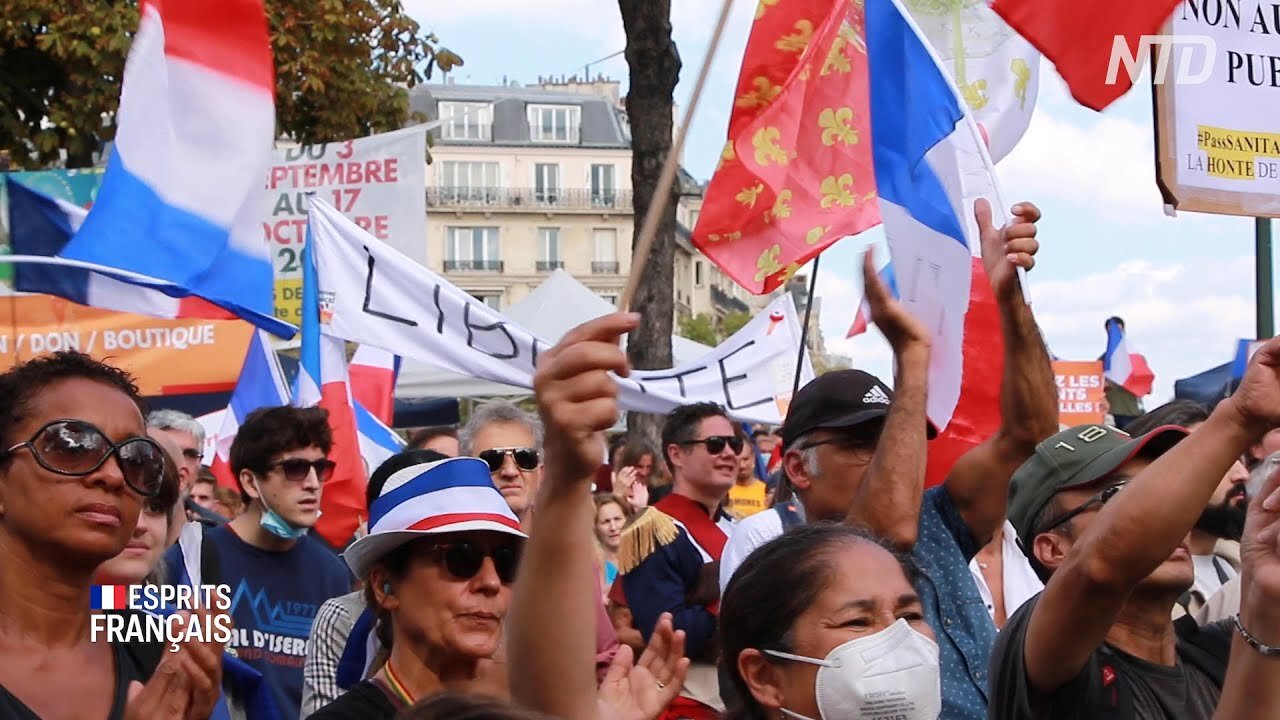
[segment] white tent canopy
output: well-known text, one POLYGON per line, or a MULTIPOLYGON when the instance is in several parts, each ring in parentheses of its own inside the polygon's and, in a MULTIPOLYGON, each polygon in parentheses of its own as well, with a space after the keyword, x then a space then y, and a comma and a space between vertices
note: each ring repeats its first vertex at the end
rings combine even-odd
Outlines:
MULTIPOLYGON (((527 296, 504 313, 512 321, 549 343, 556 343, 573 328, 590 320, 616 311, 615 306, 599 296, 562 269, 558 269, 527 296)), ((531 390, 446 371, 414 359, 404 358, 395 393, 398 398, 412 399, 434 397, 455 397, 462 398, 530 395, 531 390)), ((674 335, 672 341, 674 367, 697 360, 714 348, 674 335)))

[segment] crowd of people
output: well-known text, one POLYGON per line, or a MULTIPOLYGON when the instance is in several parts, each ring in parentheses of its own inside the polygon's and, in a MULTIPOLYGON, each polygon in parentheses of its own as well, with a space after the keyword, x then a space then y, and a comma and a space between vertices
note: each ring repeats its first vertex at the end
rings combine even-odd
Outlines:
POLYGON ((136 385, 126 372, 73 351, 41 356, 0 376, 0 718, 620 718, 628 720, 807 719, 1256 718, 1280 714, 1280 476, 1272 459, 1280 425, 1280 340, 1267 343, 1252 359, 1237 392, 1210 408, 1179 400, 1127 421, 1127 432, 1107 424, 1061 427, 1052 363, 1017 274, 1035 264, 1037 208, 1024 202, 999 230, 979 202, 983 263, 1000 312, 1003 359, 998 428, 955 462, 940 485, 925 488, 929 443, 940 431, 926 419, 931 333, 883 287, 867 259, 864 274, 871 317, 895 353, 893 384, 857 369, 825 373, 795 394, 780 428, 744 428, 719 404, 690 403, 667 414, 657 445, 630 437, 605 441, 619 414, 615 376, 630 373, 618 340, 640 323, 638 315, 614 314, 583 324, 538 358, 534 413, 504 401, 477 406, 461 429, 433 428, 410 434, 409 447, 373 470, 367 487, 364 528, 346 547, 334 548, 315 535, 334 440, 322 408, 262 407, 244 419, 230 451, 235 488, 219 487, 201 464, 204 433, 192 418, 169 410, 145 414, 136 385), (229 644, 196 637, 169 649, 151 639, 93 640, 92 613, 139 614, 142 610, 90 610, 93 585, 225 585, 231 606, 181 609, 188 619, 228 612, 234 631, 229 644))

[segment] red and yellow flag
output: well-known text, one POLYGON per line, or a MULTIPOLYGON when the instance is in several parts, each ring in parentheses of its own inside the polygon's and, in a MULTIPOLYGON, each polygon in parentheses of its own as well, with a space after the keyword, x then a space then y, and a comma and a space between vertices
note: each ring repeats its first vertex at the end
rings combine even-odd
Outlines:
POLYGON ((871 146, 868 79, 863 0, 760 0, 743 60, 726 144, 720 163, 706 193, 692 242, 740 286, 763 295, 782 285, 804 264, 837 240, 880 224, 871 146))

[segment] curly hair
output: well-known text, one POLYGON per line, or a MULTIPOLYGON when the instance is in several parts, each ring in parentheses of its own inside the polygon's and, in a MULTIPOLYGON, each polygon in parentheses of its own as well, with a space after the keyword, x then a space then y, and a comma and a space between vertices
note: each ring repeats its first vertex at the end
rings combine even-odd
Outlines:
POLYGON ((62 351, 38 357, 15 366, 0 375, 0 447, 9 447, 28 438, 13 437, 18 427, 30 418, 33 400, 51 386, 64 380, 83 379, 97 382, 118 390, 129 398, 144 416, 146 411, 145 403, 133 377, 127 371, 99 361, 79 351, 62 351))

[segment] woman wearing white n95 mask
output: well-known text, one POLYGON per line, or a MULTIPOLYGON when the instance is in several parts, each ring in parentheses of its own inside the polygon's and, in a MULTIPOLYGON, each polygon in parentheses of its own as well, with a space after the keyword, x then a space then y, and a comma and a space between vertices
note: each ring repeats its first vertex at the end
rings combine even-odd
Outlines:
POLYGON ((874 538, 858 530, 829 522, 799 527, 755 550, 734 574, 722 598, 719 623, 721 656, 736 697, 728 717, 734 720, 772 720, 782 717, 798 720, 937 720, 941 706, 938 649, 911 581, 911 566, 874 538))

